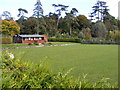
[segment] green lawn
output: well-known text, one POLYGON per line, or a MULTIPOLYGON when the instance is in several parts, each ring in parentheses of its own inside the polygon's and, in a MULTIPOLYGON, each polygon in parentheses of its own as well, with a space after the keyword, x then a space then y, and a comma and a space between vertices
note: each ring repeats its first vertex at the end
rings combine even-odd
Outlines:
POLYGON ((71 73, 75 78, 78 77, 83 74, 88 74, 87 78, 90 79, 94 80, 92 81, 99 79, 103 77, 110 78, 110 82, 114 83, 117 82, 118 78, 118 46, 116 45, 89 45, 81 44, 83 45, 79 45, 61 46, 43 47, 32 48, 28 48, 16 49, 10 50, 15 53, 15 55, 23 59, 21 60, 29 61, 35 63, 37 63, 41 61, 41 60, 45 60, 46 61, 49 68, 52 68, 51 71, 56 72, 57 72, 63 69, 66 71, 70 69, 70 68, 74 68, 73 69, 71 73))
MULTIPOLYGON (((16 44, 12 43, 14 44, 1 44, 2 48, 7 48, 16 47, 20 47, 33 46, 37 46, 34 44, 30 45, 26 44, 16 44)), ((62 44, 69 44, 73 42, 50 42, 49 42, 45 44, 48 45, 49 45, 49 43, 51 44, 51 45, 62 44)))
POLYGON ((2 44, 2 48, 6 48, 17 47, 21 47, 28 46, 28 44, 2 44))

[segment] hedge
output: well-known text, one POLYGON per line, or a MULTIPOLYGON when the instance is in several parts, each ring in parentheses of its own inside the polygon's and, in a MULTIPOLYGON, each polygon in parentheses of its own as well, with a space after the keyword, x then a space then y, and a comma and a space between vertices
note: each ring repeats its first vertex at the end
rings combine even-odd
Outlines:
POLYGON ((10 37, 0 37, 0 44, 11 44, 13 41, 12 37, 8 36, 10 37))
POLYGON ((48 41, 53 42, 75 42, 80 43, 81 41, 81 39, 77 38, 48 38, 48 41))
POLYGON ((72 42, 84 44, 120 44, 120 42, 116 41, 108 40, 95 38, 87 39, 73 38, 48 38, 48 41, 53 42, 72 42))
POLYGON ((94 38, 87 40, 82 39, 84 40, 81 40, 81 44, 119 44, 119 42, 110 40, 107 40, 103 39, 105 40, 94 38))

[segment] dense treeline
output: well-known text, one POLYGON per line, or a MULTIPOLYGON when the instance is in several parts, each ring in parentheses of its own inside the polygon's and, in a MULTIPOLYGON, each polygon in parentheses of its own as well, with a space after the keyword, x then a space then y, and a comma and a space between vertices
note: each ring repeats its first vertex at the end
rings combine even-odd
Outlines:
MULTIPOLYGON (((42 5, 40 1, 38 0, 36 4, 35 3, 35 7, 33 10, 33 14, 31 17, 27 17, 24 15, 28 13, 28 11, 27 10, 20 8, 18 9, 19 13, 18 15, 19 19, 15 21, 19 24, 20 28, 20 33, 18 34, 45 34, 49 36, 49 37, 64 38, 76 38, 87 39, 94 38, 107 39, 114 40, 116 37, 119 41, 120 35, 120 31, 119 33, 120 27, 120 20, 115 19, 115 17, 111 16, 108 11, 109 11, 108 6, 106 6, 106 2, 100 1, 99 1, 92 7, 93 11, 90 15, 91 19, 90 20, 84 15, 79 14, 78 10, 76 8, 72 8, 71 11, 68 11, 69 6, 61 5, 63 4, 57 4, 59 5, 54 4, 51 6, 55 7, 55 12, 53 13, 51 12, 47 15, 43 15, 44 11, 42 8, 42 5), (62 15, 64 12, 66 16, 62 17, 62 15)), ((14 18, 12 16, 11 18, 10 12, 6 11, 3 14, 6 20, 10 20, 14 18)))

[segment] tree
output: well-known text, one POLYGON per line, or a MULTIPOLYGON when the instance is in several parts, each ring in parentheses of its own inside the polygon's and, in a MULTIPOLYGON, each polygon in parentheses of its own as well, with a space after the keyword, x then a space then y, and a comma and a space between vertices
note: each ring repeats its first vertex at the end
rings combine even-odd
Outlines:
POLYGON ((37 0, 36 4, 34 5, 35 7, 36 8, 32 11, 34 12, 33 16, 37 18, 37 26, 35 27, 37 31, 37 35, 38 34, 42 32, 46 32, 46 29, 44 25, 47 23, 44 21, 43 11, 42 6, 42 5, 40 1, 41 0, 37 0), (40 22, 39 23, 39 21, 40 21, 40 22), (45 31, 42 31, 43 30, 45 31))
POLYGON ((53 13, 48 13, 50 14, 45 17, 44 18, 44 19, 46 23, 45 28, 46 26, 46 31, 48 35, 48 36, 53 37, 51 36, 55 36, 55 34, 57 31, 56 23, 57 21, 57 15, 53 13))
POLYGON ((20 34, 28 34, 27 31, 27 27, 26 23, 27 19, 21 18, 19 18, 19 19, 15 21, 19 24, 20 28, 20 34))
POLYGON ((6 20, 2 20, 2 29, 1 33, 5 35, 8 35, 13 36, 20 33, 20 28, 18 24, 14 21, 12 20, 8 21, 6 20))
POLYGON ((86 39, 90 39, 92 36, 91 37, 91 32, 90 28, 82 28, 81 32, 84 34, 84 38, 86 39))
POLYGON ((12 17, 10 12, 6 11, 4 11, 2 15, 2 17, 6 20, 13 20, 13 17, 12 17))
POLYGON ((79 27, 78 26, 79 30, 82 30, 82 28, 91 28, 91 24, 90 20, 88 20, 86 16, 82 15, 80 15, 76 17, 77 19, 77 23, 78 21, 79 27))
POLYGON ((28 17, 24 16, 25 13, 28 14, 28 11, 25 9, 19 8, 18 10, 19 12, 18 17, 22 18, 23 19, 27 18, 28 17))
POLYGON ((73 29, 74 25, 79 26, 77 22, 77 18, 75 17, 73 11, 72 13, 73 8, 70 12, 71 13, 66 13, 65 19, 66 21, 66 25, 69 29, 69 35, 73 34, 72 33, 72 27, 73 29))
POLYGON ((54 4, 51 5, 53 6, 55 10, 54 14, 56 11, 56 7, 57 9, 58 5, 54 4))
POLYGON ((42 5, 40 1, 41 0, 37 0, 37 3, 33 6, 35 6, 35 9, 32 11, 34 12, 33 16, 39 18, 43 16, 43 12, 42 5))
POLYGON ((78 37, 79 38, 84 39, 85 37, 84 33, 83 32, 79 32, 78 37))
POLYGON ((42 18, 36 19, 38 18, 32 17, 27 18, 29 19, 21 19, 17 20, 17 21, 21 28, 20 33, 21 34, 38 34, 41 33, 39 34, 43 33, 42 34, 45 33, 46 33, 46 28, 45 23, 42 18), (41 22, 38 22, 39 21, 41 22), (38 28, 38 26, 39 26, 39 27, 38 28), (38 30, 39 30, 39 31, 38 32, 38 30))
POLYGON ((62 12, 66 12, 68 7, 70 6, 66 6, 61 4, 55 5, 57 4, 53 4, 51 5, 55 7, 55 11, 57 13, 55 13, 57 16, 57 25, 56 23, 58 29, 59 22, 61 15, 62 12), (57 7, 59 9, 56 10, 57 7))
POLYGON ((120 20, 118 20, 118 28, 120 32, 120 20))
POLYGON ((24 30, 22 31, 21 29, 22 32, 20 33, 29 34, 36 34, 37 32, 37 28, 36 30, 37 24, 37 19, 34 17, 30 17, 25 21, 24 26, 24 30))
POLYGON ((91 8, 93 8, 93 12, 91 13, 90 14, 91 20, 103 21, 102 20, 104 19, 104 15, 105 17, 108 13, 109 9, 106 8, 109 6, 106 6, 106 2, 102 1, 97 1, 97 3, 91 8), (94 20, 93 18, 94 16, 94 20))
POLYGON ((43 17, 36 20, 41 21, 38 23, 39 27, 37 27, 37 34, 47 34, 46 27, 47 25, 45 19, 44 18, 46 17, 43 17))
POLYGON ((116 17, 114 17, 109 14, 104 17, 104 21, 103 21, 107 29, 107 30, 111 31, 114 30, 118 30, 118 20, 114 18, 116 17))
POLYGON ((92 31, 92 35, 93 37, 104 38, 106 37, 108 31, 107 31, 104 23, 100 22, 96 22, 93 26, 92 29, 91 33, 92 31))
POLYGON ((76 8, 72 8, 71 12, 69 12, 75 16, 77 16, 76 13, 77 15, 78 11, 76 8))

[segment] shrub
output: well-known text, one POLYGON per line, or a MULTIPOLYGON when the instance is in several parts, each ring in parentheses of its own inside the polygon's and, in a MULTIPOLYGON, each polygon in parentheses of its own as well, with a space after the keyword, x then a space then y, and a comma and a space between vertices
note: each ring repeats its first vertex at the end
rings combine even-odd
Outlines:
POLYGON ((0 37, 0 43, 3 44, 11 44, 13 41, 12 37, 8 36, 2 36, 4 37, 0 37))
POLYGON ((39 45, 39 44, 36 40, 34 43, 35 45, 39 45))
POLYGON ((85 39, 83 38, 85 38, 85 34, 84 36, 83 32, 79 32, 78 37, 79 38, 85 39))
POLYGON ((84 34, 84 38, 87 39, 88 39, 92 38, 91 33, 91 29, 89 28, 82 28, 82 33, 84 34))
POLYGON ((44 45, 46 45, 46 42, 41 43, 44 45))
POLYGON ((41 44, 45 45, 49 45, 48 46, 53 44, 50 42, 44 42, 41 44))
POLYGON ((93 25, 92 28, 91 33, 92 31, 92 36, 99 38, 105 38, 107 34, 107 30, 105 24, 102 22, 98 22, 100 21, 96 22, 97 23, 93 25))
POLYGON ((81 39, 77 38, 48 38, 48 41, 51 42, 76 42, 80 43, 81 41, 81 39))
POLYGON ((28 43, 28 45, 32 45, 32 43, 28 43))
POLYGON ((118 42, 120 41, 120 31, 118 30, 114 30, 116 31, 109 31, 107 36, 106 39, 109 40, 115 41, 118 42))
POLYGON ((80 42, 83 44, 119 44, 117 42, 110 40, 100 39, 96 38, 92 38, 87 40, 84 39, 80 42))
POLYGON ((48 45, 52 45, 52 43, 48 42, 50 43, 45 43, 48 45))

